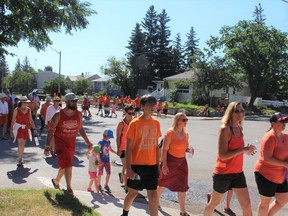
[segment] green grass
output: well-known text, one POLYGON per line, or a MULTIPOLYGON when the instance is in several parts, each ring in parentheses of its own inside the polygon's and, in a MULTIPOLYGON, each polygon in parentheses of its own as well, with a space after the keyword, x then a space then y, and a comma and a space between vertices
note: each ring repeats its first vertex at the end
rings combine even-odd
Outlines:
POLYGON ((99 216, 101 215, 91 208, 86 206, 80 202, 77 198, 73 198, 63 193, 63 191, 53 190, 15 190, 5 189, 0 191, 0 216, 16 216, 20 215, 39 216, 49 215, 70 216, 99 216))

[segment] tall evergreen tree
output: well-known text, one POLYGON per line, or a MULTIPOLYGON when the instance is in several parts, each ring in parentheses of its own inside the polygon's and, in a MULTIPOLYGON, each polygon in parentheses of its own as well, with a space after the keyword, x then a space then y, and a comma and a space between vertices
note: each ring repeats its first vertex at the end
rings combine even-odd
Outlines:
POLYGON ((184 72, 186 67, 185 64, 184 54, 183 47, 181 43, 181 40, 180 33, 177 33, 174 43, 172 52, 173 54, 173 62, 172 60, 174 67, 175 65, 175 71, 177 74, 180 73, 184 72))
POLYGON ((199 39, 196 39, 196 32, 195 32, 193 27, 191 27, 190 31, 187 35, 187 40, 185 44, 185 56, 187 64, 188 69, 192 63, 193 63, 193 56, 195 55, 197 48, 198 50, 198 45, 199 39))
POLYGON ((1 74, 0 81, 0 86, 3 93, 3 79, 7 76, 9 72, 9 68, 4 55, 1 55, 0 58, 0 76, 1 74))
POLYGON ((176 67, 172 64, 172 48, 170 45, 170 40, 169 40, 171 33, 167 24, 170 20, 170 19, 165 10, 164 8, 161 13, 158 15, 159 27, 157 32, 159 40, 159 43, 157 47, 156 45, 156 57, 157 55, 156 62, 156 68, 157 70, 156 75, 161 79, 172 75, 176 73, 175 72, 174 68, 176 67))
POLYGON ((147 68, 150 74, 150 76, 154 78, 156 75, 157 68, 156 67, 157 49, 159 38, 157 29, 159 29, 157 12, 155 10, 153 5, 151 6, 150 6, 143 21, 142 22, 142 26, 145 30, 146 42, 145 41, 147 51, 146 56, 149 62, 148 68, 147 68))
POLYGON ((263 15, 264 10, 261 6, 260 2, 258 5, 258 6, 259 7, 255 6, 255 11, 253 13, 253 17, 255 18, 254 21, 259 24, 264 25, 265 25, 265 21, 266 19, 264 13, 263 15))
POLYGON ((147 69, 149 63, 146 57, 146 52, 147 50, 145 44, 145 34, 142 32, 141 27, 139 23, 136 23, 135 29, 133 30, 127 47, 130 51, 127 55, 128 62, 128 66, 130 70, 130 75, 134 81, 135 88, 140 88, 145 89, 150 83, 152 79, 151 75, 147 69))

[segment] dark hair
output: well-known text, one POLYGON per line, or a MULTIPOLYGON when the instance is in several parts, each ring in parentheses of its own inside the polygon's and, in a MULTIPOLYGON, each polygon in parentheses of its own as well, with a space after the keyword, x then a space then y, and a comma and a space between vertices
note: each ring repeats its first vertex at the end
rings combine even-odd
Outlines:
POLYGON ((134 110, 134 107, 131 105, 127 106, 126 105, 124 109, 126 113, 128 111, 130 110, 134 110))
POLYGON ((143 95, 141 98, 140 102, 143 107, 145 104, 150 104, 155 105, 157 104, 157 100, 154 96, 150 95, 143 95))

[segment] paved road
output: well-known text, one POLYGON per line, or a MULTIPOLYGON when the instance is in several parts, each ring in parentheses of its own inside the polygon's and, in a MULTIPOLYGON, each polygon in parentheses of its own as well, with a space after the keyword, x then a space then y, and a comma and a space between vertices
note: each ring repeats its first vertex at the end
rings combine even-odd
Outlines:
MULTIPOLYGON (((188 156, 189 172, 189 184, 190 188, 188 193, 187 208, 193 215, 202 215, 206 202, 206 194, 210 192, 212 187, 212 181, 211 174, 214 167, 217 149, 217 137, 218 129, 221 123, 220 118, 212 118, 190 117, 186 128, 189 132, 189 142, 195 149, 195 154, 192 158, 188 156)), ((27 142, 25 150, 24 159, 26 162, 24 168, 20 169, 16 167, 17 159, 17 145, 10 140, 6 141, 0 141, 0 169, 1 173, 0 178, 1 183, 0 188, 12 188, 16 189, 37 188, 47 188, 47 184, 51 186, 50 179, 56 176, 58 167, 57 166, 56 158, 52 157, 43 158, 43 154, 44 142, 46 134, 43 134, 42 140, 39 146, 35 146, 34 142, 27 142)), ((74 159, 73 178, 72 183, 77 195, 84 197, 85 201, 97 209, 101 203, 96 204, 95 200, 98 195, 92 195, 85 192, 87 186, 88 180, 87 168, 88 162, 85 155, 86 147, 80 135, 77 139, 76 155, 74 159)), ((91 141, 96 144, 102 137, 103 130, 107 127, 112 128, 115 133, 117 123, 121 118, 121 112, 118 112, 118 118, 104 118, 95 115, 96 109, 92 108, 92 119, 84 121, 84 127, 91 141)), ((121 167, 112 162, 112 175, 110 183, 114 199, 105 196, 107 200, 102 202, 102 206, 114 207, 115 213, 109 215, 120 215, 123 201, 125 195, 124 191, 120 186, 117 173, 121 171, 121 167)), ((256 215, 256 211, 258 202, 258 194, 253 173, 253 168, 259 154, 253 156, 245 156, 245 161, 244 168, 251 198, 254 215, 256 215)), ((245 120, 244 125, 244 134, 246 142, 251 142, 257 140, 261 140, 262 136, 269 127, 269 123, 266 121, 245 120)), ((166 192, 161 198, 161 205, 170 208, 178 209, 177 198, 174 193, 166 192)), ((160 119, 162 134, 171 126, 172 118, 160 119)), ((238 215, 242 215, 236 198, 232 199, 231 207, 238 215)), ((146 194, 144 191, 137 200, 140 203, 146 203, 144 198, 146 194)), ((277 215, 281 216, 288 215, 288 206, 277 215)), ((116 155, 111 154, 111 161, 119 160, 116 155)), ((115 140, 112 140, 112 145, 116 150, 116 145, 115 140)), ((162 215, 178 215, 176 213, 164 214, 162 215)), ((62 184, 65 186, 64 178, 62 184)), ((220 211, 223 205, 219 206, 220 211)), ((259 142, 255 144, 259 146, 259 142)))

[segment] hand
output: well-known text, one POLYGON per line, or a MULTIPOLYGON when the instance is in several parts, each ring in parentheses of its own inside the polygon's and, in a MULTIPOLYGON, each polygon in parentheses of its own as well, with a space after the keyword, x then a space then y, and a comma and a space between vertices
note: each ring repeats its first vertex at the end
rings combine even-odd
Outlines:
POLYGON ((92 144, 89 140, 87 143, 88 149, 91 149, 93 145, 92 144))
POLYGON ((166 175, 169 173, 169 169, 167 165, 163 165, 162 168, 162 172, 165 176, 166 175))
POLYGON ((253 156, 257 151, 257 149, 255 145, 251 145, 249 144, 244 148, 246 148, 245 153, 248 155, 252 155, 253 156))
POLYGON ((49 146, 45 146, 44 153, 45 156, 49 156, 51 153, 51 147, 49 146))
POLYGON ((131 179, 135 179, 134 178, 136 174, 131 168, 127 168, 126 173, 126 177, 131 179))
POLYGON ((117 155, 120 156, 121 156, 122 152, 119 148, 117 151, 117 155))

